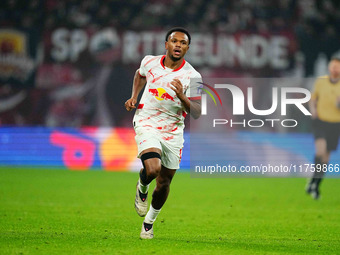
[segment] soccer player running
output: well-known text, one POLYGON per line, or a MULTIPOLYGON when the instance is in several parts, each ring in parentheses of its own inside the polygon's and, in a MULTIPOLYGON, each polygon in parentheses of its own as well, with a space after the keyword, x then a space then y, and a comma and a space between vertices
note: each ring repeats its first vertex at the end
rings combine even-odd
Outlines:
POLYGON ((153 239, 153 224, 168 196, 172 179, 179 167, 184 140, 183 135, 185 114, 190 113, 193 118, 198 118, 201 113, 201 105, 200 86, 201 76, 184 58, 189 48, 191 37, 187 30, 177 27, 168 31, 165 38, 166 55, 153 56, 149 55, 144 57, 139 68, 136 72, 134 78, 131 98, 125 102, 125 106, 128 111, 136 108, 137 98, 142 89, 146 86, 134 116, 133 123, 136 134, 135 138, 138 149, 138 157, 142 160, 143 167, 140 172, 136 191, 135 208, 139 216, 145 216, 140 235, 142 239, 153 239), (156 186, 153 192, 151 205, 148 211, 148 192, 149 184, 156 178, 156 186))
POLYGON ((314 131, 315 145, 316 153, 314 161, 316 169, 307 187, 306 191, 315 199, 319 199, 320 193, 319 187, 327 168, 331 152, 337 149, 340 132, 340 58, 332 58, 328 65, 329 75, 327 76, 320 77, 316 80, 309 105, 312 115, 314 131))

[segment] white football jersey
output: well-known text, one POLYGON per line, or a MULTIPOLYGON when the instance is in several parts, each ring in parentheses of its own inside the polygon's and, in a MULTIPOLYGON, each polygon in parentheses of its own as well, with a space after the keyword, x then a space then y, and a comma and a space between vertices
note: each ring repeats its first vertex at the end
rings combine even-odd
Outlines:
POLYGON ((140 67, 139 72, 142 77, 146 77, 146 81, 147 81, 143 95, 138 106, 133 120, 135 126, 142 127, 152 130, 156 130, 162 133, 178 134, 183 133, 184 125, 184 120, 187 113, 181 102, 177 97, 175 92, 171 88, 170 83, 175 79, 179 79, 183 86, 184 93, 190 100, 199 100, 201 97, 201 92, 200 88, 202 80, 200 74, 187 62, 184 59, 180 67, 176 69, 171 69, 164 66, 165 55, 154 56, 148 55, 142 61, 140 67))

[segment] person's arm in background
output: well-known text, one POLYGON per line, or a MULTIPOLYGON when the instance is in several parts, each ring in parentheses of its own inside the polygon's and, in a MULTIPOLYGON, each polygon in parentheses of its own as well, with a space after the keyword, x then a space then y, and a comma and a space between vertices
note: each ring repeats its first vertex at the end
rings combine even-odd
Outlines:
POLYGON ((317 100, 315 99, 311 99, 309 102, 309 109, 312 115, 311 118, 313 119, 317 119, 318 116, 317 111, 317 100))
POLYGON ((314 85, 314 87, 312 93, 311 98, 308 104, 309 105, 309 109, 312 115, 311 117, 312 119, 316 119, 318 118, 317 107, 318 92, 319 86, 317 80, 314 85))

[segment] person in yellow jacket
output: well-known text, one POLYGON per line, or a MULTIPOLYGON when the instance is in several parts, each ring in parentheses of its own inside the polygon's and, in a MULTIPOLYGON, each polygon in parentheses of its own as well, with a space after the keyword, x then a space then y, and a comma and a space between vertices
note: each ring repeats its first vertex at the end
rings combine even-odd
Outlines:
POLYGON ((329 75, 320 77, 315 82, 314 87, 309 105, 313 121, 313 128, 315 143, 315 157, 314 161, 315 165, 315 170, 311 179, 308 184, 306 191, 315 199, 319 199, 320 195, 319 187, 324 175, 327 170, 331 151, 333 151, 337 149, 340 134, 340 57, 335 57, 330 60, 328 67, 329 75))

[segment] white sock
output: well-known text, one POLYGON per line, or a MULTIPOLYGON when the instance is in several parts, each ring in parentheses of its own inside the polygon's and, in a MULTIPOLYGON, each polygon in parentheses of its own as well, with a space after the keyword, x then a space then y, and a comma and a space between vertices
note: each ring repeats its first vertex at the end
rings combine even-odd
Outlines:
POLYGON ((148 192, 149 186, 150 185, 143 185, 140 179, 139 182, 139 187, 138 187, 141 193, 146 194, 148 192))
POLYGON ((161 210, 162 209, 157 210, 152 207, 152 206, 151 204, 148 212, 145 217, 144 222, 149 224, 153 224, 161 210))

